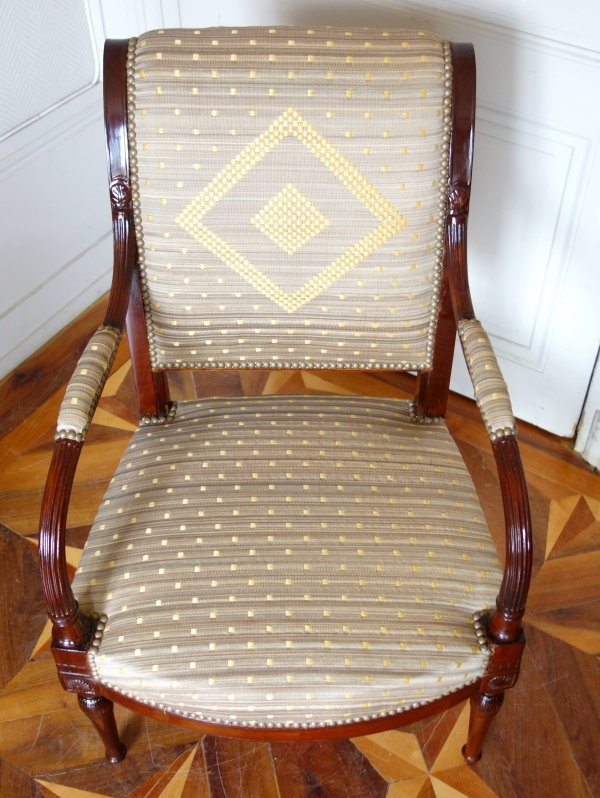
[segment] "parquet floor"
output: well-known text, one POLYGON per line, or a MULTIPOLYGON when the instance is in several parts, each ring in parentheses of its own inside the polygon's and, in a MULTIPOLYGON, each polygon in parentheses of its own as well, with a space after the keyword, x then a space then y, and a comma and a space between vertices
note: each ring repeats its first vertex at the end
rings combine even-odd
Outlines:
MULTIPOLYGON (((508 696, 489 733, 482 761, 472 769, 465 766, 459 751, 466 737, 468 707, 461 705, 436 718, 400 730, 347 741, 272 745, 198 736, 118 709, 118 723, 129 752, 120 765, 106 765, 94 730, 77 707, 75 695, 63 692, 55 677, 37 562, 37 524, 43 486, 51 455, 54 426, 63 390, 85 343, 102 318, 102 300, 0 385, 0 796, 29 796, 163 798, 310 798, 457 798, 519 798, 600 796, 600 478, 562 442, 521 423, 520 436, 534 519, 535 558, 526 629, 528 643, 519 684, 508 696)), ((68 522, 68 562, 74 569, 105 488, 137 423, 133 382, 126 343, 121 348, 98 409, 77 472, 68 522)), ((404 396, 412 389, 412 378, 349 374, 296 372, 175 375, 171 382, 172 397, 309 392, 404 396)), ((492 535, 503 556, 502 509, 492 451, 473 402, 453 396, 447 422, 473 475, 492 535)))

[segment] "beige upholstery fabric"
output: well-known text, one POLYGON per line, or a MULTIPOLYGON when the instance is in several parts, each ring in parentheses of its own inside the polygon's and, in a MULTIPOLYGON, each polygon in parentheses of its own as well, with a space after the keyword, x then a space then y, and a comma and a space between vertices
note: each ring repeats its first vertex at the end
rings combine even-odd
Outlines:
POLYGON ((412 369, 429 367, 437 313, 442 232, 446 198, 451 82, 450 47, 433 34, 420 31, 226 27, 197 30, 152 31, 131 42, 130 133, 134 194, 142 203, 135 217, 153 365, 237 366, 366 367, 412 369))
POLYGON ((494 604, 501 578, 496 552, 465 465, 443 422, 423 426, 414 422, 410 402, 352 397, 285 396, 180 401, 173 422, 135 433, 100 508, 73 585, 81 606, 109 616, 95 664, 100 680, 149 703, 225 723, 326 724, 402 710, 415 702, 429 701, 480 676, 488 655, 470 621, 473 612, 494 604))
POLYGON ((110 327, 102 326, 92 337, 86 347, 69 382, 59 412, 56 437, 68 437, 82 440, 90 423, 102 389, 110 371, 121 337, 121 331, 110 327))
POLYGON ((458 330, 475 393, 475 398, 491 438, 515 433, 515 422, 508 390, 489 339, 480 322, 474 319, 459 321, 458 330))

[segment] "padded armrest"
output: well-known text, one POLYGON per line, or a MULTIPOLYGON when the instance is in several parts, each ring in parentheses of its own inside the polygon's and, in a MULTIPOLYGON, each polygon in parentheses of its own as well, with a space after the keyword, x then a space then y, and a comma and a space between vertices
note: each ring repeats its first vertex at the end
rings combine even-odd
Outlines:
POLYGON ((461 319, 458 324, 458 331, 468 368, 475 392, 475 399, 483 418, 489 435, 492 440, 503 436, 516 434, 515 422, 508 390, 489 339, 480 322, 474 319, 461 319))
POLYGON ((68 384, 59 413, 55 438, 68 438, 80 441, 84 439, 92 418, 103 387, 109 373, 123 333, 115 327, 101 326, 88 343, 68 384))

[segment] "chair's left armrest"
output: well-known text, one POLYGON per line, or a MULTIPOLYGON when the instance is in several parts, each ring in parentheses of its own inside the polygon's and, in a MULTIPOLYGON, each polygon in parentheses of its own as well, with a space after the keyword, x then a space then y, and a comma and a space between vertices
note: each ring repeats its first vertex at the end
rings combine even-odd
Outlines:
POLYGON ((92 618, 81 611, 71 589, 65 554, 65 535, 69 501, 80 452, 103 387, 110 372, 122 335, 120 328, 102 325, 88 342, 69 382, 59 413, 54 449, 43 497, 40 522, 39 549, 41 575, 50 618, 53 622, 53 646, 63 649, 86 650, 93 635, 95 624, 92 618))
POLYGON ((103 388, 113 363, 123 332, 116 328, 103 325, 97 330, 88 343, 69 382, 60 408, 55 439, 67 438, 79 441, 84 440, 103 388))
POLYGON ((489 624, 489 631, 498 642, 513 642, 519 640, 522 630, 522 619, 531 576, 532 556, 532 532, 530 510, 527 489, 519 450, 516 438, 516 427, 508 390, 489 339, 482 326, 477 320, 470 318, 458 320, 458 331, 475 393, 475 398, 490 437, 498 472, 503 501, 506 533, 506 560, 503 579, 497 601, 497 609, 489 624))

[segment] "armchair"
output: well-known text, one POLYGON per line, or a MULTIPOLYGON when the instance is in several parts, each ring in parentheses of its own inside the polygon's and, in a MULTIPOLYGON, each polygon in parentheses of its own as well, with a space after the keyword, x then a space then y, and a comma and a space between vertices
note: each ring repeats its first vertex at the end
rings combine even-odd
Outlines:
POLYGON ((104 62, 109 178, 114 235, 114 278, 104 324, 89 342, 67 389, 59 417, 40 523, 40 560, 59 678, 100 732, 111 762, 125 757, 113 717, 113 703, 202 733, 287 741, 364 735, 402 726, 471 698, 471 721, 464 759, 477 762, 486 730, 518 674, 524 642, 521 623, 531 572, 531 521, 509 396, 488 338, 473 312, 467 280, 466 243, 474 126, 475 64, 472 45, 448 43, 427 32, 284 28, 157 30, 130 41, 107 41, 104 62), (72 587, 65 561, 65 522, 77 459, 126 323, 141 420, 102 503, 72 587), (415 400, 299 396, 170 402, 166 371, 195 368, 391 369, 418 372, 415 400), (458 331, 498 468, 506 523, 506 563, 503 574, 469 475, 444 422, 455 338, 458 331))

